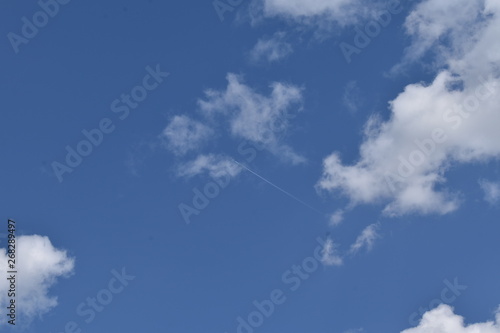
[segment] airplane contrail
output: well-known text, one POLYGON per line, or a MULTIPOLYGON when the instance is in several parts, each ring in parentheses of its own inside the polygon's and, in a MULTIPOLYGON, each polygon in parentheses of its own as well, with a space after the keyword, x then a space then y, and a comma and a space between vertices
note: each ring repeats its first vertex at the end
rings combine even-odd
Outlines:
POLYGON ((235 160, 231 158, 232 161, 246 170, 267 183, 285 194, 303 205, 307 207, 324 216, 325 214, 303 201, 297 197, 278 186, 273 183, 262 176, 253 171, 244 165, 235 160))

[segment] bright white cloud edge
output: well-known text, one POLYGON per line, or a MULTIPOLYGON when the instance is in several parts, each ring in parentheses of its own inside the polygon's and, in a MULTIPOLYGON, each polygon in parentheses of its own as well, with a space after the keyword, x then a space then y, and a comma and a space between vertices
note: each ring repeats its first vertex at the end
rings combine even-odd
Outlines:
MULTIPOLYGON (((462 199, 458 190, 447 189, 445 185, 445 175, 451 165, 478 162, 486 162, 500 157, 500 134, 496 124, 500 123, 498 108, 500 101, 498 91, 500 60, 500 40, 496 37, 500 27, 500 3, 492 1, 473 1, 475 7, 465 6, 472 16, 476 13, 488 18, 469 27, 474 36, 450 34, 451 29, 440 29, 441 35, 451 38, 451 48, 442 50, 439 55, 447 65, 448 69, 442 70, 431 84, 418 83, 409 85, 390 105, 392 113, 390 120, 382 121, 375 116, 367 122, 364 141, 360 148, 360 159, 352 165, 344 165, 337 151, 325 159, 323 174, 317 186, 319 190, 341 193, 351 199, 351 205, 385 202, 384 214, 391 216, 399 216, 412 213, 427 214, 446 214, 458 209, 462 199)), ((443 13, 456 7, 455 1, 425 0, 409 16, 410 26, 431 26, 442 17, 427 9, 439 7, 443 13)), ((422 28, 415 31, 413 45, 426 42, 431 32, 422 28)), ((447 18, 447 28, 462 25, 459 14, 454 21, 452 16, 447 18)))
MULTIPOLYGON (((55 248, 52 244, 48 237, 36 235, 23 235, 17 237, 16 247, 17 267, 17 279, 16 283, 17 287, 16 298, 18 318, 16 322, 21 322, 26 325, 34 319, 47 313, 57 306, 58 302, 57 296, 50 295, 50 289, 56 284, 58 279, 70 276, 74 271, 75 259, 68 256, 66 251, 55 248)), ((6 297, 9 286, 8 282, 4 276, 0 281, 0 308, 5 309, 8 301, 6 297)), ((0 247, 0 267, 7 267, 8 258, 6 249, 0 247)))
POLYGON ((448 305, 442 304, 436 308, 425 313, 417 327, 406 329, 400 333, 500 333, 500 311, 497 310, 495 314, 495 320, 485 322, 466 325, 464 322, 464 318, 454 313, 453 308, 448 305))

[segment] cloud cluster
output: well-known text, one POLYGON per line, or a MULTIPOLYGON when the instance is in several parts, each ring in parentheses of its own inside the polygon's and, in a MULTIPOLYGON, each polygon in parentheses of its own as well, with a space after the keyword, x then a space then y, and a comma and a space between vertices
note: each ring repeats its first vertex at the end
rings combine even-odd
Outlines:
MULTIPOLYGON (((228 86, 222 90, 205 90, 205 98, 198 101, 199 111, 204 118, 203 122, 195 120, 183 115, 173 117, 160 136, 165 146, 175 154, 181 157, 189 152, 200 150, 207 141, 215 137, 215 130, 208 125, 218 121, 233 139, 245 140, 255 146, 268 151, 287 163, 296 164, 303 163, 307 160, 282 141, 290 129, 290 120, 302 109, 302 89, 296 86, 281 82, 275 82, 270 85, 271 92, 268 96, 259 93, 244 83, 242 77, 234 74, 227 74, 228 86)), ((225 155, 207 154, 200 154, 192 160, 182 163, 179 169, 179 176, 191 177, 205 172, 216 177, 235 176, 240 172, 240 168, 225 155)))
POLYGON ((400 333, 500 333, 500 311, 497 311, 495 321, 491 321, 467 325, 464 322, 464 318, 458 315, 454 314, 453 309, 449 306, 443 304, 436 308, 425 313, 422 319, 417 327, 404 330, 400 333))
POLYGON ((482 21, 473 20, 468 28, 473 35, 458 35, 440 26, 437 22, 446 16, 446 27, 462 26, 461 15, 437 15, 428 8, 440 8, 442 13, 455 10, 455 1, 425 0, 407 18, 407 27, 422 27, 410 30, 414 37, 412 46, 421 49, 436 38, 449 40, 448 46, 439 51, 441 59, 447 64, 430 84, 418 83, 409 85, 390 105, 392 113, 389 120, 383 122, 375 116, 368 121, 365 130, 365 138, 360 148, 360 159, 351 165, 345 165, 336 151, 324 160, 323 176, 318 183, 318 189, 333 192, 339 192, 350 198, 351 204, 387 202, 384 211, 387 215, 396 216, 412 213, 428 214, 432 213, 445 214, 458 209, 461 199, 459 193, 451 191, 444 186, 446 172, 451 165, 491 160, 500 157, 500 133, 496 125, 500 122, 498 85, 500 77, 500 41, 497 36, 500 26, 500 5, 493 1, 471 1, 467 6, 469 17, 485 17, 482 21), (436 31, 423 28, 436 26, 436 31))
POLYGON ((292 148, 281 142, 289 127, 289 119, 295 115, 301 109, 302 97, 302 92, 299 87, 281 82, 275 82, 270 85, 271 91, 269 96, 262 95, 244 83, 240 75, 227 74, 228 85, 226 89, 221 91, 213 90, 207 90, 205 99, 199 101, 199 107, 206 116, 213 118, 221 115, 228 121, 231 134, 236 138, 248 140, 254 144, 261 146, 282 159, 293 164, 305 163, 305 158, 294 152, 292 148))
MULTIPOLYGON (((380 228, 380 223, 376 223, 366 227, 358 236, 355 241, 351 245, 346 253, 353 256, 357 254, 361 249, 365 248, 367 252, 371 251, 374 246, 375 240, 379 238, 380 236, 378 232, 380 228)), ((338 245, 334 243, 333 239, 331 237, 327 237, 326 241, 324 242, 323 247, 321 253, 322 257, 321 262, 326 266, 339 266, 343 264, 344 260, 344 254, 340 253, 338 249, 338 245)))
MULTIPOLYGON (((69 257, 65 251, 55 248, 51 243, 48 237, 36 235, 29 236, 19 236, 17 239, 16 249, 17 265, 17 290, 16 294, 17 312, 24 323, 28 323, 33 319, 47 313, 57 305, 57 297, 49 295, 50 288, 56 283, 58 278, 67 277, 73 273, 74 267, 74 258, 69 257)), ((0 280, 0 308, 5 309, 7 300, 5 297, 9 288, 8 282, 3 276, 0 280)), ((8 256, 5 248, 0 248, 0 267, 7 267, 8 256)))

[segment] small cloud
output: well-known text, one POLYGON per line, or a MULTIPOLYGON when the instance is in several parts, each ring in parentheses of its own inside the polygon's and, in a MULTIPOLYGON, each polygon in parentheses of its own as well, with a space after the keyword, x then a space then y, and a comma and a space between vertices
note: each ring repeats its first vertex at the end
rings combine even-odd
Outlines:
POLYGON ((338 225, 343 221, 344 217, 344 210, 340 209, 337 209, 330 217, 330 223, 328 223, 332 226, 336 226, 338 225))
POLYGON ((364 332, 364 329, 363 328, 359 328, 357 329, 350 329, 346 331, 342 332, 345 333, 360 333, 364 332))
POLYGON ((229 177, 233 178, 241 172, 241 167, 229 158, 224 156, 209 154, 207 155, 200 155, 193 161, 181 165, 178 170, 178 175, 182 177, 190 178, 200 174, 207 173, 210 177, 218 179, 220 178, 229 177))
POLYGON ((378 230, 380 226, 378 222, 365 228, 362 232, 357 238, 354 244, 351 245, 350 250, 350 254, 355 254, 364 247, 369 251, 373 248, 374 242, 379 237, 378 230))
POLYGON ((182 115, 173 117, 168 126, 165 128, 160 137, 164 140, 164 145, 176 155, 184 155, 190 151, 195 150, 202 146, 213 134, 213 130, 200 122, 195 121, 186 116, 182 115))
POLYGON ((361 91, 358 85, 357 81, 353 80, 348 82, 344 90, 343 97, 342 101, 344 106, 352 113, 357 112, 362 103, 362 98, 361 91))
POLYGON ((337 252, 336 247, 333 241, 330 237, 328 237, 324 244, 322 251, 321 250, 322 257, 321 261, 324 265, 329 266, 339 266, 343 264, 343 260, 341 256, 337 254, 337 252))
POLYGON ((379 7, 368 1, 364 0, 310 0, 306 1, 302 0, 262 0, 260 7, 261 15, 268 18, 275 17, 281 17, 296 23, 313 26, 323 27, 328 26, 339 26, 343 27, 357 22, 363 18, 369 17, 379 7))
POLYGON ((488 202, 489 204, 493 205, 497 205, 500 201, 500 183, 498 182, 493 182, 482 179, 483 180, 479 180, 479 184, 484 193, 484 200, 488 202))
POLYGON ((283 59, 293 52, 293 49, 290 43, 286 42, 285 39, 286 35, 282 32, 276 32, 272 37, 268 38, 260 38, 256 44, 250 52, 250 61, 257 63, 263 61, 272 62, 276 62, 283 59))

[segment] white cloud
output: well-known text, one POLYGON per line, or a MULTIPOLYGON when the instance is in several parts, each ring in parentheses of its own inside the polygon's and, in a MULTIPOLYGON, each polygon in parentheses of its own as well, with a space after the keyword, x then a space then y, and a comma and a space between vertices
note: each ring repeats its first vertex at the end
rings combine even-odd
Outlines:
POLYGON ((349 4, 352 0, 311 0, 307 1, 293 0, 265 0, 264 3, 265 13, 272 15, 284 14, 294 16, 308 16, 319 15, 328 12, 338 12, 349 4))
MULTIPOLYGON (((500 132, 497 125, 500 121, 499 105, 500 97, 497 91, 500 75, 500 41, 497 36, 500 29, 500 4, 487 0, 484 6, 478 1, 472 1, 476 6, 471 8, 468 4, 469 15, 474 17, 488 15, 488 19, 468 25, 467 29, 474 32, 473 36, 453 34, 446 35, 451 46, 439 52, 446 65, 447 70, 442 70, 431 84, 418 83, 409 85, 390 105, 392 113, 390 119, 384 122, 375 117, 370 118, 365 129, 365 138, 360 148, 360 159, 351 165, 343 165, 339 153, 334 153, 325 159, 323 176, 317 185, 320 190, 339 191, 351 199, 351 204, 387 202, 384 213, 391 216, 413 213, 429 214, 434 213, 445 214, 458 209, 460 202, 460 194, 451 192, 444 186, 446 172, 451 165, 491 160, 500 157, 500 132)), ((429 11, 418 10, 418 14, 410 14, 431 28, 441 17, 429 11)), ((455 7, 454 1, 428 0, 422 4, 438 3, 442 6, 449 5, 452 13, 455 7)), ((422 40, 426 40, 429 32, 423 30, 422 40)), ((418 28, 415 36, 421 36, 418 28)), ((447 26, 455 25, 449 22, 447 26)))
POLYGON ((344 218, 344 210, 340 209, 337 209, 330 217, 330 225, 335 226, 339 225, 343 220, 344 218))
POLYGON ((279 32, 268 38, 260 38, 256 44, 250 52, 250 59, 254 62, 259 62, 264 60, 268 62, 276 62, 286 57, 294 51, 291 44, 285 41, 285 33, 279 32))
MULTIPOLYGON (((498 4, 490 0, 425 0, 418 4, 406 19, 405 24, 406 33, 411 37, 411 45, 407 48, 402 62, 393 68, 393 72, 400 70, 405 66, 421 58, 430 52, 437 56, 436 61, 437 65, 446 65, 467 53, 471 47, 479 47, 488 54, 498 59, 498 50, 483 42, 475 45, 477 33, 486 28, 485 17, 498 10, 498 4), (450 43, 447 45, 443 45, 444 40, 450 43)), ((487 39, 494 39, 491 30, 487 39)), ((486 54, 476 54, 482 57, 486 54)))
POLYGON ((479 181, 479 184, 481 188, 484 192, 484 200, 491 204, 491 205, 495 205, 499 203, 500 201, 500 183, 498 182, 494 182, 488 181, 483 179, 479 181))
POLYGON ((210 177, 218 179, 219 178, 225 178, 229 177, 232 178, 238 175, 241 171, 241 167, 229 158, 224 156, 210 154, 206 155, 200 155, 194 160, 180 166, 178 170, 178 176, 190 178, 197 175, 205 173, 209 174, 210 177))
POLYGON ((198 101, 200 108, 208 117, 215 117, 220 114, 228 119, 232 135, 236 137, 246 139, 255 144, 262 146, 270 152, 293 164, 305 163, 305 158, 294 152, 292 148, 285 144, 281 143, 281 137, 285 135, 289 127, 289 119, 294 116, 294 112, 299 112, 302 99, 301 89, 295 86, 283 83, 273 83, 270 87, 272 91, 269 97, 259 94, 242 82, 242 78, 234 74, 227 74, 228 85, 225 91, 209 90, 205 92, 207 99, 198 101))
MULTIPOLYGON (((17 237, 16 251, 17 276, 16 284, 17 288, 16 296, 17 310, 19 317, 17 321, 21 319, 23 323, 28 323, 35 318, 43 315, 51 310, 58 304, 56 296, 49 295, 50 288, 56 283, 58 278, 63 277, 67 277, 73 273, 74 267, 74 258, 70 258, 65 251, 55 248, 51 243, 48 237, 44 237, 35 235, 17 237)), ((0 308, 5 309, 7 305, 7 301, 6 297, 9 284, 4 275, 0 280, 0 308)), ((8 256, 5 248, 0 248, 0 267, 7 267, 8 256)))
POLYGON ((421 321, 417 327, 404 330, 400 333, 500 333, 500 312, 497 312, 495 321, 491 321, 466 325, 464 322, 464 318, 458 315, 454 314, 453 309, 449 306, 443 304, 436 308, 425 313, 421 321))
POLYGON ((329 266, 339 266, 343 264, 343 260, 341 256, 337 254, 336 246, 335 245, 332 239, 329 236, 325 242, 322 251, 321 250, 322 257, 321 261, 324 265, 329 266))
POLYGON ((188 152, 197 149, 201 146, 213 135, 213 131, 205 125, 199 122, 193 120, 186 116, 182 115, 183 116, 174 116, 161 135, 165 142, 165 146, 177 155, 184 155, 188 152))
POLYGON ((278 16, 308 24, 320 24, 326 21, 333 21, 340 25, 345 25, 354 23, 361 17, 367 16, 372 10, 366 1, 362 0, 310 0, 306 1, 300 0, 263 0, 262 3, 264 17, 274 17, 278 16))
POLYGON ((350 253, 354 254, 364 247, 369 251, 373 248, 374 242, 380 236, 377 232, 379 226, 379 222, 374 224, 370 225, 363 230, 361 234, 357 237, 356 242, 351 245, 350 249, 350 253))

